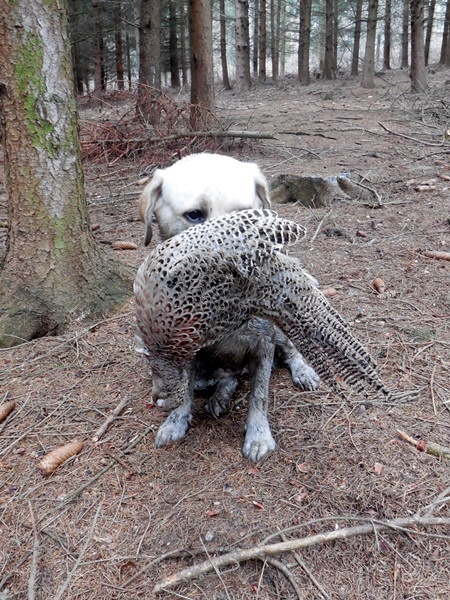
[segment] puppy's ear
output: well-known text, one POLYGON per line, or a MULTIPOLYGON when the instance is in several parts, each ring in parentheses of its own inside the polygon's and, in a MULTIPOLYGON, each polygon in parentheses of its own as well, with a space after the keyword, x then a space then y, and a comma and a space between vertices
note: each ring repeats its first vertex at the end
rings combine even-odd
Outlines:
POLYGON ((268 184, 266 179, 259 169, 255 176, 255 192, 261 203, 261 207, 269 209, 271 208, 270 194, 268 184))
POLYGON ((162 193, 163 175, 162 170, 156 170, 151 180, 144 189, 139 200, 139 214, 140 218, 146 226, 144 243, 146 247, 151 242, 152 236, 152 222, 155 205, 162 193))

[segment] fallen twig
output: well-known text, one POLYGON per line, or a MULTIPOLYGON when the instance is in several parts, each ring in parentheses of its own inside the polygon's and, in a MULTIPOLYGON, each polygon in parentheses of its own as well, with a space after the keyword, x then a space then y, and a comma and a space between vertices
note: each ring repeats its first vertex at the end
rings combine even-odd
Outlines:
MULTIPOLYGON (((298 564, 303 570, 312 582, 316 587, 325 600, 330 600, 330 596, 326 592, 305 563, 301 558, 298 553, 294 551, 293 554, 294 558, 298 564)), ((282 541, 287 541, 286 535, 281 534, 282 541)))
POLYGON ((103 502, 100 502, 94 517, 90 530, 86 539, 85 543, 80 551, 77 559, 71 571, 69 572, 65 581, 60 587, 57 592, 54 598, 56 600, 60 600, 63 596, 68 588, 72 579, 72 578, 83 559, 85 553, 92 539, 95 529, 99 514, 102 507, 103 502))
POLYGON ((129 401, 129 398, 124 398, 117 406, 113 411, 106 419, 99 429, 95 432, 93 438, 92 436, 92 441, 95 443, 100 439, 110 425, 122 411, 125 408, 129 401))
POLYGON ((393 131, 388 128, 380 122, 377 123, 383 128, 383 129, 389 133, 418 143, 429 146, 438 147, 442 147, 444 143, 444 141, 440 142, 441 143, 429 142, 425 141, 400 133, 393 131))
POLYGON ((265 561, 281 571, 291 584, 295 591, 298 599, 301 600, 304 598, 302 591, 295 578, 288 567, 280 561, 272 557, 266 557, 265 561))
POLYGON ((36 591, 36 584, 38 569, 39 543, 39 535, 36 526, 36 522, 31 503, 32 502, 28 501, 30 516, 33 532, 33 543, 32 558, 30 568, 30 572, 28 582, 28 600, 34 600, 36 596, 35 589, 36 591))
POLYGON ((239 549, 192 566, 182 570, 160 581, 153 589, 153 593, 158 593, 183 583, 194 579, 211 571, 228 565, 256 559, 264 560, 264 559, 278 554, 333 541, 346 539, 360 535, 364 535, 387 529, 402 529, 416 525, 422 526, 437 525, 450 526, 450 518, 425 517, 415 516, 390 520, 383 522, 373 520, 368 524, 336 530, 299 539, 245 549, 239 549))
POLYGON ((450 448, 442 446, 438 444, 434 443, 430 443, 423 440, 417 440, 411 437, 407 434, 401 430, 397 430, 397 432, 402 439, 414 445, 419 451, 424 452, 437 457, 446 459, 450 459, 450 448))
POLYGON ((319 223, 310 241, 310 243, 313 243, 317 237, 323 224, 326 219, 330 214, 332 211, 331 207, 325 214, 319 223))

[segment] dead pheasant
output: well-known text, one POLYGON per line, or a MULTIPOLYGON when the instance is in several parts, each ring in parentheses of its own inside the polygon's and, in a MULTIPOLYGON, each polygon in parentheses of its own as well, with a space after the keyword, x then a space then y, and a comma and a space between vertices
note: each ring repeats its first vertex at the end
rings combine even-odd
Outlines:
MULTIPOLYGON (((338 378, 360 391, 366 388, 387 393, 377 373, 376 366, 370 355, 352 335, 348 326, 319 290, 315 279, 304 270, 299 261, 286 255, 284 248, 303 236, 303 228, 293 222, 282 219, 270 210, 246 210, 225 215, 185 231, 156 247, 140 267, 135 282, 135 290, 138 338, 149 360, 153 375, 164 389, 165 408, 175 408, 158 431, 156 442, 158 446, 184 437, 190 423, 193 385, 189 372, 196 353, 203 348, 223 343, 240 328, 257 317, 269 318, 287 335, 324 381, 335 385, 338 378)), ((250 405, 246 431, 252 443, 256 442, 257 450, 243 452, 253 460, 258 460, 275 447, 267 419, 267 407, 250 405)))

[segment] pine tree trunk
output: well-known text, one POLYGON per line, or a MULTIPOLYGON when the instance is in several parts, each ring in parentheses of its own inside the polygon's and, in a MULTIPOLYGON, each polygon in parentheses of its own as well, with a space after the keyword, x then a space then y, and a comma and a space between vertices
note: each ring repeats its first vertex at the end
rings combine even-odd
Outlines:
POLYGON ((422 92, 428 87, 425 60, 424 37, 424 19, 423 10, 424 12, 423 0, 411 0, 411 69, 410 73, 411 81, 411 92, 422 92))
POLYGON ((94 28, 95 33, 94 42, 94 85, 93 96, 99 103, 101 96, 104 85, 103 80, 104 67, 103 66, 103 44, 101 20, 101 1, 97 0, 93 5, 94 11, 94 28))
POLYGON ((370 89, 375 87, 374 78, 375 48, 376 35, 378 0, 369 0, 369 7, 367 27, 367 31, 365 53, 364 62, 362 74, 361 87, 370 89))
POLYGON ((219 0, 219 5, 220 41, 221 64, 222 70, 222 78, 223 88, 226 90, 231 90, 228 68, 227 51, 227 34, 226 36, 227 28, 226 23, 225 0, 219 0))
POLYGON ((213 68, 212 23, 211 0, 190 0, 189 26, 191 46, 191 124, 194 129, 207 127, 215 112, 213 68))
POLYGON ((443 35, 441 49, 439 64, 446 66, 450 66, 450 0, 447 0, 446 7, 443 35))
POLYGON ((114 15, 115 37, 115 53, 116 65, 117 85, 119 90, 124 90, 124 78, 123 55, 122 32, 121 9, 121 0, 115 0, 114 5, 114 15))
POLYGON ((432 34, 434 20, 434 16, 436 4, 436 0, 430 0, 427 13, 426 29, 425 46, 425 65, 427 66, 429 62, 430 49, 432 34))
POLYGON ((325 47, 323 75, 324 79, 333 79, 333 7, 333 0, 326 0, 325 7, 325 47))
POLYGON ((258 61, 260 44, 259 39, 260 26, 259 19, 259 15, 260 9, 259 0, 254 0, 254 9, 253 32, 253 37, 252 60, 252 66, 253 74, 256 78, 258 75, 258 69, 259 65, 258 61))
POLYGON ((392 14, 391 5, 391 0, 386 0, 385 10, 384 31, 384 36, 383 59, 383 68, 387 70, 391 69, 390 63, 391 47, 391 18, 392 14))
POLYGON ((409 6, 410 0, 403 0, 402 30, 401 58, 401 68, 407 68, 409 63, 409 6))
POLYGON ((310 69, 309 65, 310 57, 310 45, 311 23, 311 12, 312 0, 301 0, 300 13, 300 33, 298 59, 298 76, 299 80, 302 85, 310 85, 310 69))
POLYGON ((132 293, 132 270, 116 263, 106 257, 91 235, 84 192, 69 40, 67 28, 67 6, 60 0, 16 0, 5 5, 0 14, 0 63, 2 67, 2 84, 0 90, 0 104, 4 122, 4 140, 9 213, 8 220, 8 249, 0 271, 0 347, 7 347, 50 333, 57 333, 71 319, 98 316, 124 302, 132 293))
POLYGON ((266 66, 267 34, 267 9, 266 0, 259 0, 259 67, 258 80, 262 82, 266 81, 266 66))
POLYGON ((236 39, 235 47, 236 53, 236 91, 242 92, 251 88, 250 60, 249 31, 248 0, 236 0, 235 4, 236 10, 236 26, 235 24, 236 39))
POLYGON ((150 123, 156 123, 160 117, 160 112, 157 100, 160 96, 161 82, 161 54, 160 50, 161 42, 161 0, 141 0, 141 9, 139 27, 139 63, 138 112, 144 119, 150 123))
POLYGON ((361 30, 362 10, 362 6, 363 0, 357 0, 356 5, 355 20, 355 24, 352 59, 351 75, 355 77, 359 75, 359 54, 360 48, 361 30))
POLYGON ((177 8, 175 0, 169 0, 169 48, 170 62, 171 84, 172 88, 179 88, 180 86, 179 59, 178 61, 178 46, 177 23, 177 8))

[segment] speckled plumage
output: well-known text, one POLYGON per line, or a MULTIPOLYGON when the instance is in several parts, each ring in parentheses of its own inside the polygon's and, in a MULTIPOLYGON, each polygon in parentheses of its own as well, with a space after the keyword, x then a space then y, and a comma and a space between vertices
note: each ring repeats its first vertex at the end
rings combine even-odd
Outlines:
POLYGON ((359 390, 367 387, 377 390, 384 390, 371 356, 352 335, 348 326, 319 290, 315 280, 302 267, 299 261, 286 255, 284 247, 294 243, 305 232, 298 224, 280 218, 270 210, 247 210, 229 214, 185 231, 155 248, 139 269, 135 283, 135 289, 138 336, 151 365, 152 372, 163 381, 167 407, 178 407, 161 427, 157 437, 158 445, 183 437, 189 425, 192 391, 187 370, 198 350, 224 340, 244 324, 255 317, 270 318, 290 339, 325 381, 334 384, 337 377, 359 390))

